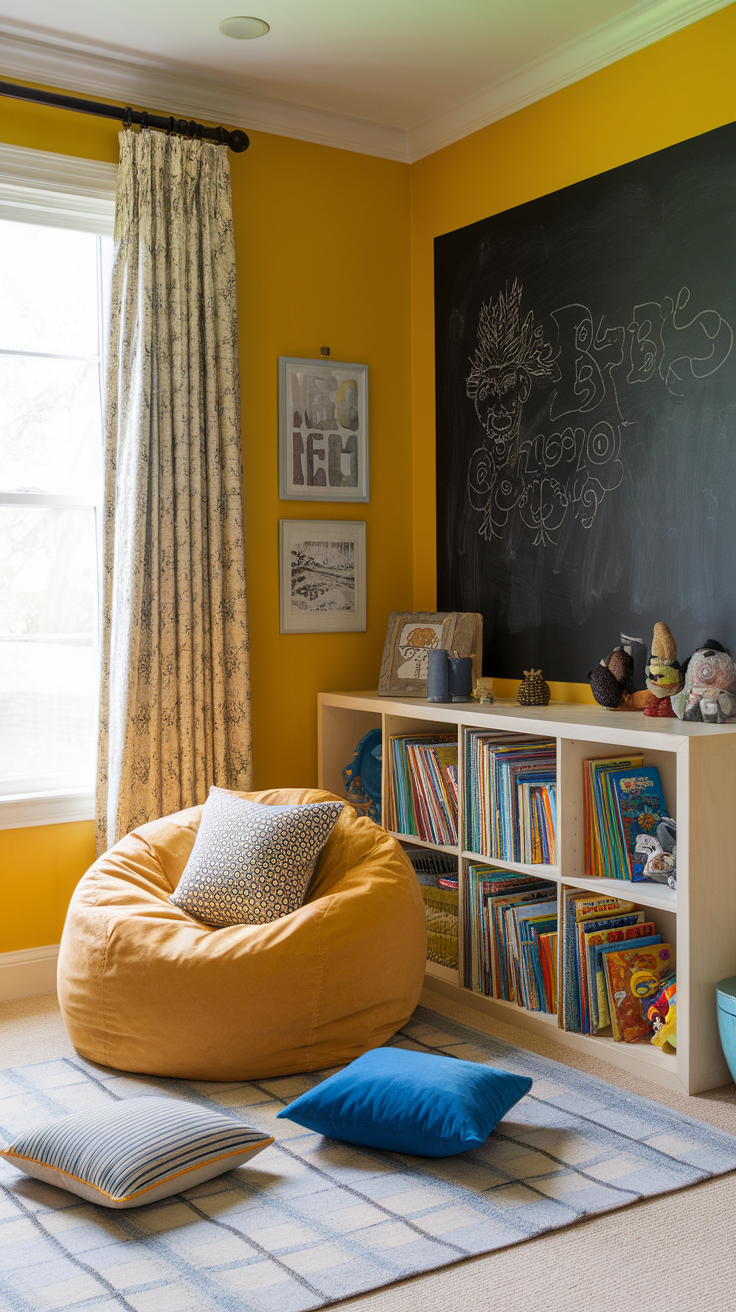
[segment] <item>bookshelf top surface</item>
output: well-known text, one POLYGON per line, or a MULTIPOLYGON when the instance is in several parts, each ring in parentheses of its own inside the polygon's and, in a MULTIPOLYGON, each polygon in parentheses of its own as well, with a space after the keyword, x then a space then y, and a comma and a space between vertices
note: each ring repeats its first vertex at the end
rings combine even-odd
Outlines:
POLYGON ((553 736, 569 738, 573 730, 589 741, 618 742, 624 745, 638 745, 642 739, 663 750, 676 750, 686 739, 736 734, 736 725, 714 725, 648 717, 639 712, 611 711, 596 705, 552 702, 546 707, 520 707, 515 700, 498 699, 492 705, 475 703, 428 703, 424 698, 383 696, 374 691, 320 693, 322 705, 340 706, 438 723, 463 724, 470 727, 534 733, 545 732, 553 736))

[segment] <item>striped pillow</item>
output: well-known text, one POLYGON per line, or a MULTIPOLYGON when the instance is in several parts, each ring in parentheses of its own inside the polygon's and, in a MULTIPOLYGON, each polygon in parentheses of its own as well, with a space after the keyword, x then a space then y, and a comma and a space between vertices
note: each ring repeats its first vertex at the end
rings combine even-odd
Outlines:
POLYGON ((65 1116, 18 1136, 10 1145, 0 1149, 0 1157, 29 1175, 107 1207, 119 1209, 147 1204, 191 1187, 238 1166, 274 1142, 273 1138, 224 1115, 185 1101, 158 1096, 129 1098, 95 1112, 87 1110, 65 1116))

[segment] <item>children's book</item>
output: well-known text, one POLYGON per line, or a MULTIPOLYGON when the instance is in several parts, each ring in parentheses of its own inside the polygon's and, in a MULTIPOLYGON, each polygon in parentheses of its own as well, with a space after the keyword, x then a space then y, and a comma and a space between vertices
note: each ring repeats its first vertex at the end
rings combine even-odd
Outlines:
POLYGON ((547 1003, 546 1009, 548 1013, 553 1014, 557 1012, 558 1002, 557 975, 557 952, 558 932, 538 932, 538 949, 544 984, 545 995, 547 1003))
POLYGON ((514 997, 518 1004, 530 1010, 542 1010, 538 995, 532 936, 530 932, 530 924, 541 923, 547 931, 555 929, 557 924, 557 896, 550 900, 509 908, 505 914, 505 934, 507 950, 512 967, 514 997))
POLYGON ((626 914, 586 920, 577 923, 577 951, 580 980, 581 1010, 581 1029, 583 1033, 593 1033, 593 1008, 592 995, 594 984, 590 969, 592 962, 589 957, 586 941, 588 937, 595 937, 596 931, 600 933, 609 932, 621 939, 625 938, 624 930, 644 920, 644 912, 633 909, 626 914))
MULTIPOLYGON (((389 788, 388 793, 388 824, 396 832, 420 837, 427 841, 440 843, 446 842, 453 825, 451 789, 447 776, 447 767, 457 767, 456 735, 425 734, 420 736, 396 735, 390 737, 387 763, 389 788), (428 757, 427 751, 441 750, 450 747, 450 753, 441 761, 428 757), (451 828, 443 831, 445 824, 451 828)), ((457 812, 455 806, 454 819, 454 836, 448 845, 457 843, 457 812)))
POLYGON ((468 729, 465 733, 465 757, 466 779, 470 803, 468 807, 467 846, 471 851, 486 853, 489 857, 533 864, 555 863, 555 817, 556 745, 554 740, 468 729))
POLYGON ((636 851, 637 838, 642 834, 656 838, 657 827, 663 817, 668 815, 663 795, 659 772, 656 766, 615 772, 610 775, 621 830, 623 857, 626 863, 625 877, 632 880, 641 875, 647 856, 636 851))
POLYGON ((582 1032, 583 1011, 581 989, 582 982, 578 946, 578 925, 586 921, 595 921, 607 916, 621 916, 636 910, 633 903, 622 899, 596 896, 569 888, 562 888, 562 922, 560 927, 562 938, 560 962, 561 976, 561 1004, 558 1014, 558 1024, 560 1028, 573 1032, 582 1032))
POLYGON ((527 875, 483 864, 469 864, 467 869, 466 895, 464 901, 465 973, 465 985, 475 991, 492 996, 491 979, 491 952, 487 906, 488 898, 501 893, 510 893, 536 889, 539 883, 527 875))
POLYGON ((661 935, 657 933, 656 928, 653 923, 649 922, 647 935, 637 937, 635 944, 618 942, 601 944, 595 947, 594 954, 598 1010, 598 1031, 612 1023, 612 1017, 609 1004, 608 987, 605 965, 606 958, 610 952, 621 952, 632 946, 642 948, 661 943, 661 935))
POLYGON ((651 936, 657 932, 653 922, 644 920, 645 912, 640 911, 627 917, 621 917, 584 934, 584 954, 586 962, 591 1027, 589 1032, 594 1033, 609 1024, 604 972, 596 951, 599 946, 614 945, 621 946, 625 941, 651 936))
POLYGON ((635 1042, 650 1037, 651 1027, 645 1017, 642 1002, 646 1003, 649 994, 643 991, 648 985, 654 988, 662 980, 673 973, 675 966, 675 951, 673 945, 660 943, 650 946, 638 945, 637 947, 604 953, 609 1012, 611 1017, 613 1036, 616 1041, 635 1042))
POLYGON ((586 868, 586 875, 600 877, 618 877, 610 859, 611 836, 614 819, 611 813, 609 796, 605 784, 607 775, 613 771, 625 771, 642 765, 644 757, 638 753, 627 756, 597 759, 589 759, 584 762, 584 805, 586 868))
POLYGON ((527 954, 530 968, 525 978, 525 986, 530 1000, 526 1004, 529 1009, 552 1013, 554 1009, 552 988, 548 984, 540 944, 543 938, 557 931, 557 918, 556 914, 548 919, 531 920, 527 922, 526 932, 529 938, 521 944, 522 952, 527 954))

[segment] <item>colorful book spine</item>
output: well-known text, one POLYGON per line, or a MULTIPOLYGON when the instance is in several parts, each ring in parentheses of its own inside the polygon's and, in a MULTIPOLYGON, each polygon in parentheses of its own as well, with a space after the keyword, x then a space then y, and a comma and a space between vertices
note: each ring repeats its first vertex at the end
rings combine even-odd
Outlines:
POLYGON ((560 967, 561 973, 561 994, 558 1015, 558 1024, 561 1029, 571 1032, 583 1032, 582 975, 580 964, 577 926, 581 923, 615 915, 625 915, 635 910, 633 903, 616 898, 591 896, 587 893, 568 888, 562 888, 562 898, 560 967))
POLYGON ((554 864, 556 859, 556 748, 554 740, 533 738, 468 729, 465 734, 465 765, 469 804, 465 840, 468 850, 485 854, 490 858, 529 864, 554 864))
POLYGON ((455 735, 396 735, 389 738, 389 792, 388 823, 393 832, 421 838, 425 841, 444 846, 455 846, 458 841, 457 744, 455 735))

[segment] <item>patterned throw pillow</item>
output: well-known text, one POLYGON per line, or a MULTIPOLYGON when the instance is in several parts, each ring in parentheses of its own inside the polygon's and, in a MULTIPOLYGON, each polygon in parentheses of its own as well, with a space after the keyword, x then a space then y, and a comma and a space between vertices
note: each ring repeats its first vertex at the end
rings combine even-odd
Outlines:
POLYGON ((218 927, 240 924, 267 924, 297 910, 302 904, 319 855, 345 805, 341 801, 291 806, 271 806, 249 801, 213 786, 203 810, 194 847, 176 890, 168 900, 202 922, 218 927))
POLYGON ((0 1157, 26 1174, 107 1207, 119 1209, 148 1204, 190 1188, 238 1166, 274 1142, 273 1138, 235 1119, 183 1100, 157 1096, 132 1097, 99 1110, 89 1109, 58 1118, 34 1130, 22 1132, 9 1146, 0 1147, 0 1157))

